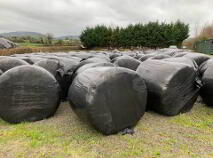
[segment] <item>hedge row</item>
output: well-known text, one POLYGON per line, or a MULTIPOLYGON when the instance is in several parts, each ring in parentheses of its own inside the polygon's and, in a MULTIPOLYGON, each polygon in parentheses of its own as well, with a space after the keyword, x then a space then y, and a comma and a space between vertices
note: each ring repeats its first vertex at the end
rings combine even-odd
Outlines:
POLYGON ((171 45, 175 45, 180 48, 184 39, 188 38, 189 29, 189 25, 182 22, 178 20, 177 22, 173 23, 168 23, 150 22, 146 24, 141 24, 141 23, 133 25, 132 24, 124 28, 125 27, 108 27, 104 25, 98 25, 94 27, 88 27, 84 30, 82 32, 80 36, 80 39, 84 46, 88 48, 99 47, 121 47, 125 48, 136 47, 162 48, 165 48, 170 46, 171 45))

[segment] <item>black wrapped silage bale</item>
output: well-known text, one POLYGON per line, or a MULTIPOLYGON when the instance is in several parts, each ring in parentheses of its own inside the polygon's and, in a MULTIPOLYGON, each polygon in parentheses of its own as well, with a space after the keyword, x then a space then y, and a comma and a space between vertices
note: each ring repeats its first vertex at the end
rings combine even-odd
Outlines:
POLYGON ((203 102, 207 105, 211 107, 213 107, 213 98, 212 100, 213 92, 213 60, 209 60, 205 63, 204 63, 201 72, 202 70, 202 80, 204 85, 201 89, 200 95, 202 98, 203 102))
POLYGON ((192 66, 185 64, 173 62, 170 62, 162 60, 153 60, 149 59, 151 60, 147 60, 140 65, 137 70, 137 73, 141 75, 144 79, 147 85, 148 93, 148 101, 147 108, 153 110, 157 112, 165 115, 172 116, 185 112, 189 111, 192 107, 197 98, 200 87, 202 86, 195 70, 192 66))
POLYGON ((72 80, 79 74, 84 71, 90 68, 101 67, 114 67, 115 65, 111 63, 91 63, 84 65, 77 69, 76 70, 73 75, 72 78, 72 80))
POLYGON ((144 80, 135 72, 131 70, 125 68, 115 67, 97 67, 88 69, 80 73, 74 80, 71 86, 70 86, 68 98, 72 107, 80 117, 84 118, 84 117, 88 118, 89 122, 99 131, 106 135, 113 134, 118 132, 126 128, 134 127, 139 120, 145 112, 146 105, 147 93, 146 86, 144 80))
POLYGON ((55 59, 45 59, 38 62, 33 65, 39 66, 47 70, 48 71, 55 77, 59 84, 61 88, 61 91, 60 96, 62 100, 66 100, 68 92, 69 86, 71 85, 73 72, 74 72, 79 62, 80 61, 72 60, 74 59, 69 59, 58 57, 53 58, 55 59))
POLYGON ((58 107, 60 102, 59 97, 59 86, 57 82, 53 76, 49 72, 42 68, 37 67, 35 66, 26 65, 22 66, 19 66, 11 69, 4 73, 0 78, 0 117, 4 120, 11 123, 16 123, 28 121, 35 121, 44 119, 54 115, 54 114, 58 107))
POLYGON ((198 53, 190 53, 192 52, 188 53, 185 55, 184 56, 184 57, 192 59, 196 62, 199 67, 203 62, 204 62, 210 59, 210 56, 204 54, 198 53))
POLYGON ((2 57, 2 60, 0 60, 0 69, 3 73, 4 72, 12 68, 23 65, 29 65, 28 63, 23 60, 15 58, 16 57, 2 57))
POLYGON ((126 68, 136 71, 137 68, 141 63, 142 62, 132 57, 127 56, 123 56, 121 57, 115 58, 116 60, 114 62, 115 65, 117 66, 126 68))

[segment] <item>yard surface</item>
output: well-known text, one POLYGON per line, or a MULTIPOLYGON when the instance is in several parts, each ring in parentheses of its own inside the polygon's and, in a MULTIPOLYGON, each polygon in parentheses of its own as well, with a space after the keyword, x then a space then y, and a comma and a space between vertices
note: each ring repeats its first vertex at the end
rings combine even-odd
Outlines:
POLYGON ((35 158, 104 158, 152 158, 164 158, 168 157, 175 158, 179 157, 182 158, 213 158, 213 109, 198 103, 196 104, 191 112, 174 117, 167 117, 159 115, 153 112, 147 112, 135 128, 135 135, 123 135, 119 134, 110 136, 104 136, 96 131, 89 125, 81 121, 70 108, 68 103, 62 103, 55 116, 49 119, 32 123, 25 123, 14 125, 12 125, 0 120, 0 158, 20 158, 24 157, 35 158))

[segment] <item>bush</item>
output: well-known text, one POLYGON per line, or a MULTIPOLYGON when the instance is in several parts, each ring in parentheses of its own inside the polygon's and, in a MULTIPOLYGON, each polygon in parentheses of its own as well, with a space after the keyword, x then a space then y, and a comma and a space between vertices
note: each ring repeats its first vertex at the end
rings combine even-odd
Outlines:
POLYGON ((170 46, 171 45, 175 45, 180 48, 182 45, 183 40, 184 40, 189 37, 188 36, 189 30, 189 26, 178 20, 176 23, 169 23, 171 24, 155 22, 150 22, 147 24, 141 24, 141 23, 133 25, 132 24, 126 27, 127 28, 119 27, 114 27, 116 28, 109 27, 102 25, 98 25, 94 27, 88 27, 81 33, 80 38, 80 39, 84 46, 88 48, 99 47, 121 47, 125 48, 138 47, 161 48, 165 48, 170 46))

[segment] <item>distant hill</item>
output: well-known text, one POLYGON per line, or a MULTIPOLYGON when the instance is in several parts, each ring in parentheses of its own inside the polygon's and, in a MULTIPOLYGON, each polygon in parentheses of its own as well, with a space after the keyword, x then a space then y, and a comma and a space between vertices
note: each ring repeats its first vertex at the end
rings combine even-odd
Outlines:
POLYGON ((79 40, 79 36, 67 35, 68 36, 63 36, 55 37, 55 39, 60 40, 70 39, 75 40, 79 40))
POLYGON ((8 33, 0 33, 1 38, 2 37, 7 37, 5 38, 10 37, 17 37, 30 36, 36 38, 42 37, 46 35, 40 33, 34 32, 10 32, 8 33))

